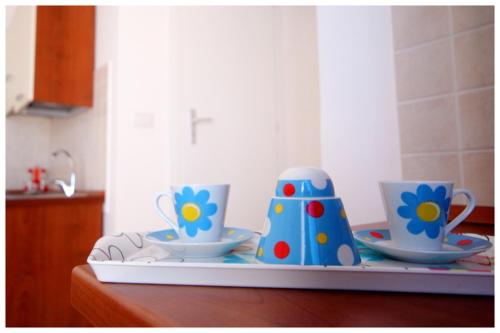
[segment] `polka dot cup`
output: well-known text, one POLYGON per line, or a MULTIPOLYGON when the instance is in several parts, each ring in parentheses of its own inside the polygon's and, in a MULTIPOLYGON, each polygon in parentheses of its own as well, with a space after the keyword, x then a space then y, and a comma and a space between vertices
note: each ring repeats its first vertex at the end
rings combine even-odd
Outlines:
POLYGON ((320 169, 312 168, 293 168, 285 171, 279 178, 276 190, 276 196, 272 198, 269 208, 263 233, 260 240, 256 255, 257 259, 265 263, 276 264, 309 265, 358 265, 361 260, 353 238, 344 207, 340 198, 335 197, 333 184, 327 173, 320 169))

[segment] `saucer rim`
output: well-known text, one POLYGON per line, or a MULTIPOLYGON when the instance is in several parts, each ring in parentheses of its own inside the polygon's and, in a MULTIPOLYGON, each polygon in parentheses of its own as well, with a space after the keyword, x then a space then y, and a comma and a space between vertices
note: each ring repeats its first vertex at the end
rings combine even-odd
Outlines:
POLYGON ((177 241, 180 239, 166 240, 160 240, 149 236, 154 233, 159 232, 171 230, 175 232, 175 230, 171 228, 169 229, 164 229, 148 232, 143 236, 146 240, 152 243, 161 244, 168 244, 174 246, 213 246, 225 244, 229 245, 230 244, 247 241, 253 237, 256 233, 250 229, 235 227, 224 227, 223 230, 224 231, 231 229, 236 231, 240 230, 248 233, 249 234, 241 239, 236 239, 224 237, 221 237, 221 241, 213 242, 188 242, 182 243, 184 242, 173 243, 173 241, 177 241), (228 239, 231 241, 222 241, 222 239, 228 239))
MULTIPOLYGON (((420 254, 437 255, 450 254, 448 255, 457 254, 471 254, 483 252, 491 248, 493 245, 491 242, 485 239, 481 239, 489 243, 482 246, 475 247, 467 250, 464 249, 460 250, 430 250, 432 251, 413 249, 408 249, 397 247, 391 246, 387 246, 387 243, 377 244, 380 242, 376 242, 369 240, 363 239, 357 235, 358 232, 367 231, 379 231, 381 230, 390 232, 390 230, 386 228, 380 228, 374 229, 370 228, 361 230, 353 231, 353 235, 354 239, 361 242, 366 245, 366 243, 370 245, 387 249, 391 249, 400 251, 409 254, 420 254)), ((468 235, 467 237, 470 237, 475 239, 479 239, 478 237, 468 235)))

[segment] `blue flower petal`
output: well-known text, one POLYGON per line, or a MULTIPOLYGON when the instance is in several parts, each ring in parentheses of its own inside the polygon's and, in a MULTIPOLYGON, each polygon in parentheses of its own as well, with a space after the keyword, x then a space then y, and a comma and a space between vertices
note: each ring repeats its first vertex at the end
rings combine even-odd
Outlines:
POLYGON ((413 219, 408 223, 407 228, 411 233, 416 235, 422 233, 425 228, 426 228, 425 223, 416 218, 417 219, 413 219))
POLYGON ((202 190, 197 194, 196 195, 194 200, 199 204, 203 204, 207 203, 210 195, 208 191, 206 190, 202 190))
POLYGON ((442 207, 441 207, 444 213, 447 213, 449 209, 451 201, 451 198, 446 198, 442 203, 442 207))
POLYGON ((435 201, 438 202, 439 202, 445 199, 446 195, 446 189, 445 187, 441 185, 442 186, 438 186, 434 192, 434 194, 433 196, 435 201))
POLYGON ((433 239, 437 238, 440 232, 440 223, 428 223, 425 229, 426 233, 429 238, 433 239))
POLYGON ((184 201, 180 200, 182 201, 176 202, 176 204, 174 206, 176 214, 180 217, 181 215, 181 211, 184 204, 184 201))
POLYGON ((210 216, 214 215, 217 211, 217 205, 214 203, 210 203, 206 205, 205 208, 204 212, 206 216, 210 216))
POLYGON ((195 237, 197 233, 197 225, 194 223, 186 223, 185 225, 186 229, 186 233, 191 237, 195 237))
POLYGON ((415 208, 414 207, 406 206, 401 206, 399 207, 398 207, 397 211, 400 216, 404 218, 409 218, 413 217, 415 210, 415 208))
POLYGON ((187 186, 183 188, 183 196, 186 202, 187 201, 191 201, 193 199, 194 195, 193 189, 191 187, 187 186))
POLYGON ((183 201, 183 197, 181 193, 175 192, 174 196, 176 204, 177 203, 181 203, 183 201))
POLYGON ((418 202, 417 201, 417 196, 414 194, 410 192, 403 192, 401 195, 401 197, 402 201, 406 203, 407 205, 412 207, 416 207, 418 202))
POLYGON ((207 218, 201 218, 197 223, 197 227, 201 229, 201 230, 205 230, 205 231, 210 229, 212 225, 211 221, 207 218))
POLYGON ((178 215, 178 223, 180 228, 183 228, 187 223, 181 215, 178 215))
POLYGON ((418 200, 419 202, 423 202, 431 200, 433 196, 433 192, 431 188, 427 185, 425 184, 421 184, 423 185, 419 185, 417 189, 417 194, 418 200))

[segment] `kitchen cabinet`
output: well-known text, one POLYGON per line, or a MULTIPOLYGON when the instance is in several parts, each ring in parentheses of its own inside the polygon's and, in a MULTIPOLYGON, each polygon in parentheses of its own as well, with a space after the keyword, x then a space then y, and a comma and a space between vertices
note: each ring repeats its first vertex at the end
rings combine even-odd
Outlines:
POLYGON ((70 301, 70 281, 71 271, 74 266, 85 263, 88 255, 97 239, 102 236, 102 215, 104 196, 103 192, 88 192, 69 198, 59 196, 42 198, 38 197, 6 200, 6 327, 59 327, 88 326, 87 321, 72 308, 70 301))
POLYGON ((74 111, 92 107, 93 97, 93 84, 95 29, 95 6, 52 6, 22 7, 18 6, 10 9, 12 14, 7 31, 7 104, 8 114, 23 112, 29 114, 51 116, 67 115, 74 111), (15 59, 20 53, 24 59, 15 59))

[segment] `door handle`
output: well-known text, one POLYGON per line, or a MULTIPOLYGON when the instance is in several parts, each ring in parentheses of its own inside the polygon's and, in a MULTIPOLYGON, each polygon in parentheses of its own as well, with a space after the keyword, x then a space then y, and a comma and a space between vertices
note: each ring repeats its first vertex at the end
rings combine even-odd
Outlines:
POLYGON ((196 109, 192 108, 191 108, 188 113, 189 123, 189 133, 191 144, 196 144, 196 138, 197 140, 196 131, 196 126, 201 123, 205 123, 212 122, 213 119, 208 117, 197 117, 197 113, 196 109))

